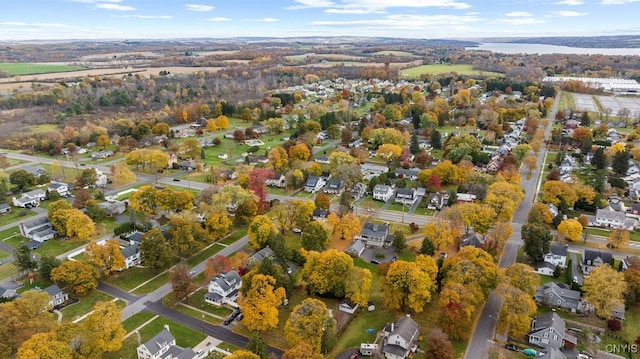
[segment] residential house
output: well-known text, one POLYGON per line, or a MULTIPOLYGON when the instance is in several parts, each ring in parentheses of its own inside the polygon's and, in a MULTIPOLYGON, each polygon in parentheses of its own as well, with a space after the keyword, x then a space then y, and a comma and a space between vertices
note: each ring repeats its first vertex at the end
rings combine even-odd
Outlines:
POLYGON ((234 270, 225 273, 221 273, 211 280, 208 288, 208 292, 205 296, 205 302, 218 306, 220 306, 226 303, 233 306, 237 306, 235 300, 237 299, 239 290, 242 284, 242 280, 239 274, 234 270))
POLYGON ((113 201, 98 203, 98 207, 103 209, 108 216, 114 217, 118 215, 122 214, 126 211, 127 207, 127 202, 123 201, 115 201, 116 200, 113 201))
POLYGON ((91 155, 92 158, 97 159, 102 159, 107 158, 111 156, 113 156, 113 151, 100 151, 96 152, 93 152, 91 155))
POLYGON ((304 188, 305 192, 315 193, 316 192, 322 188, 326 183, 324 179, 323 179, 319 176, 314 176, 312 175, 308 177, 304 188))
POLYGON ((374 186, 373 191, 373 199, 381 201, 386 202, 393 196, 394 191, 392 187, 387 185, 379 184, 378 184, 374 186))
POLYGON ((360 240, 364 242, 366 246, 371 247, 385 247, 392 242, 392 236, 389 232, 389 224, 379 224, 375 223, 365 222, 363 228, 359 234, 354 237, 355 240, 360 240))
POLYGON ((268 179, 264 182, 267 186, 271 186, 279 188, 283 188, 286 187, 286 178, 284 175, 280 175, 277 177, 272 179, 268 179))
POLYGON ((536 359, 567 359, 567 357, 563 352, 558 349, 554 348, 544 348, 539 351, 538 351, 536 359))
POLYGON ((187 171, 193 171, 196 167, 196 162, 193 160, 185 160, 177 163, 179 169, 187 171))
POLYGON ((559 166, 560 173, 563 174, 569 174, 573 171, 576 166, 576 160, 572 157, 568 155, 565 155, 564 159, 562 161, 559 166))
POLYGON ((0 298, 13 298, 17 296, 17 294, 15 290, 14 289, 10 289, 2 286, 0 286, 0 298))
POLYGON ((549 252, 545 254, 543 258, 544 262, 552 264, 554 266, 559 266, 565 269, 566 265, 567 245, 560 244, 555 242, 551 244, 549 252))
POLYGON ((585 250, 583 255, 581 264, 582 270, 585 275, 590 273, 593 269, 599 265, 612 265, 613 261, 613 257, 611 253, 604 252, 600 251, 590 250, 585 250))
POLYGON ((345 188, 343 179, 337 178, 330 178, 328 182, 326 187, 324 191, 326 193, 340 195, 344 192, 345 188))
POLYGON ((267 156, 255 155, 250 155, 252 156, 248 156, 248 161, 250 165, 268 164, 269 162, 268 158, 267 156))
POLYGON ((624 228, 625 222, 625 213, 621 212, 617 212, 609 207, 602 209, 597 209, 595 219, 598 226, 610 227, 619 228, 624 228))
POLYGON ((137 353, 138 359, 191 359, 199 357, 191 348, 183 348, 176 345, 176 339, 171 333, 168 325, 165 325, 163 330, 148 341, 137 347, 137 353))
POLYGON ((633 267, 639 269, 640 269, 640 257, 639 257, 635 255, 633 256, 628 256, 622 260, 622 269, 623 271, 629 268, 633 267))
POLYGON ((317 163, 325 164, 329 164, 330 162, 328 156, 316 156, 315 160, 313 160, 317 163))
POLYGON ((556 268, 553 264, 546 262, 542 262, 537 264, 536 268, 536 272, 539 274, 547 276, 553 276, 556 268))
POLYGON ((474 203, 478 197, 474 194, 466 193, 457 193, 456 196, 456 203, 460 204, 461 203, 474 203))
POLYGON ((618 212, 627 212, 628 210, 621 198, 616 195, 612 195, 608 200, 608 207, 612 210, 618 212))
POLYGON ((558 207, 556 205, 549 203, 548 205, 547 203, 547 208, 548 208, 553 218, 558 215, 559 211, 558 207))
POLYGON ((141 262, 140 252, 138 243, 132 241, 130 245, 120 249, 120 251, 125 260, 125 269, 135 266, 140 264, 141 262))
POLYGON ((255 253, 247 259, 247 263, 248 267, 251 267, 257 264, 261 264, 265 258, 268 258, 272 260, 275 258, 275 254, 271 248, 267 245, 267 246, 260 250, 255 253))
POLYGON ((630 202, 629 213, 635 215, 640 215, 640 202, 632 202, 631 204, 630 202))
POLYGON ((417 195, 416 189, 400 188, 399 187, 396 191, 396 195, 395 200, 396 203, 401 203, 404 205, 408 206, 412 206, 416 201, 418 196, 417 195))
POLYGON ((366 247, 364 242, 358 239, 353 241, 350 245, 345 251, 346 253, 355 258, 359 257, 362 253, 366 247))
POLYGON ((577 339, 565 332, 565 321, 555 312, 550 312, 532 320, 531 325, 531 330, 528 335, 528 342, 531 344, 537 345, 544 348, 552 348, 559 349, 565 347, 572 347, 577 343, 577 339))
POLYGON ((95 187, 99 188, 103 188, 107 186, 108 182, 108 178, 106 174, 105 174, 100 170, 96 168, 93 168, 96 173, 95 187))
POLYGON ((54 237, 56 233, 53 229, 51 224, 46 217, 44 217, 28 222, 21 222, 19 227, 22 236, 41 243, 46 241, 54 237))
POLYGON ((62 304, 69 299, 69 295, 60 289, 58 285, 54 284, 44 289, 45 292, 51 297, 50 304, 51 308, 62 304))
POLYGON ((321 208, 316 208, 313 213, 312 216, 312 217, 314 221, 318 221, 325 222, 326 221, 329 214, 330 213, 329 210, 319 209, 321 208))
POLYGON ((382 350, 387 359, 404 359, 408 357, 410 353, 415 352, 417 344, 417 340, 420 334, 420 326, 408 315, 403 317, 402 317, 392 323, 387 323, 383 331, 384 338, 382 350))
POLYGON ((41 167, 35 167, 27 165, 24 165, 20 167, 20 169, 25 170, 27 173, 31 174, 37 178, 39 178, 42 174, 46 173, 45 170, 41 167))
POLYGON ((1 203, 0 206, 0 215, 3 215, 11 212, 11 208, 8 204, 4 203, 1 203))
POLYGON ((468 246, 472 246, 477 248, 481 248, 484 244, 484 240, 482 235, 480 235, 473 231, 469 231, 462 237, 460 245, 460 248, 468 246))
POLYGON ((378 176, 384 173, 385 173, 389 172, 389 168, 387 166, 379 165, 369 163, 365 163, 360 165, 362 174, 364 178, 370 178, 378 176))
POLYGON ((414 168, 406 169, 402 168, 398 167, 400 168, 396 168, 395 173, 397 178, 402 178, 411 180, 415 181, 418 178, 418 174, 421 170, 418 168, 414 168))
POLYGON ((37 189, 28 192, 22 193, 20 198, 13 197, 12 201, 14 206, 24 208, 28 208, 35 207, 39 205, 41 201, 45 200, 46 196, 46 192, 41 189, 37 189))
POLYGON ((496 174, 498 171, 501 165, 501 160, 499 156, 493 156, 488 163, 486 168, 488 173, 491 174, 496 174))
POLYGON ((66 197, 70 196, 70 194, 68 184, 64 183, 56 182, 51 182, 48 187, 48 190, 50 193, 54 191, 58 192, 58 194, 62 197, 66 197))
POLYGON ((444 204, 444 194, 442 193, 432 193, 428 195, 427 202, 427 208, 431 210, 440 210, 443 208, 444 204))
POLYGON ((354 314, 354 312, 358 309, 359 305, 360 304, 354 303, 349 299, 345 299, 344 301, 339 304, 339 310, 346 313, 350 314, 354 314))
POLYGON ((364 196, 367 188, 365 184, 361 182, 359 182, 354 185, 353 186, 350 193, 352 198, 355 200, 357 200, 364 196))
POLYGON ((581 293, 575 290, 571 290, 567 284, 563 283, 548 282, 543 286, 538 287, 536 291, 535 298, 536 301, 548 306, 564 308, 576 312, 579 306, 581 298, 581 293))

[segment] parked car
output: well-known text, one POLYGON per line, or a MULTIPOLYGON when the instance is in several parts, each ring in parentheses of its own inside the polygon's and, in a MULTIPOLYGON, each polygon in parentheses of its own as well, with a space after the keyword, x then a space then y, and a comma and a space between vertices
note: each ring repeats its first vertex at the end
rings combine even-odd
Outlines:
POLYGON ((505 345, 505 348, 512 351, 519 352, 519 348, 517 347, 513 344, 509 344, 505 345))
POLYGON ((376 259, 372 259, 371 262, 373 264, 380 264, 380 261, 376 259))

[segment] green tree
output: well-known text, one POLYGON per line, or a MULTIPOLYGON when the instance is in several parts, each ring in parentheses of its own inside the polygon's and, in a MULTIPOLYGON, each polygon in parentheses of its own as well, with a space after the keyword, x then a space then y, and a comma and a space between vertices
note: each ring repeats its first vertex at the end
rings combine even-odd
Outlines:
POLYGON ((431 133, 430 138, 430 140, 432 148, 437 149, 442 149, 442 140, 440 132, 434 129, 431 133))
POLYGON ((418 135, 413 134, 411 137, 410 141, 410 145, 409 149, 411 153, 415 155, 421 152, 423 150, 421 150, 417 136, 418 135))
POLYGON ((393 233, 393 237, 392 246, 398 251, 400 251, 406 248, 406 241, 405 237, 404 232, 400 231, 396 231, 393 233))
POLYGON ((253 332, 245 348, 255 354, 259 356, 260 359, 265 359, 269 358, 268 354, 266 341, 257 333, 253 332))
POLYGON ((528 223, 522 226, 521 235, 524 242, 524 251, 532 260, 537 262, 542 260, 544 254, 548 252, 550 247, 550 243, 553 238, 548 228, 544 225, 533 223, 528 223))
POLYGON ((331 243, 331 238, 329 234, 324 225, 320 222, 316 221, 312 221, 307 224, 304 228, 302 236, 302 247, 307 250, 316 251, 321 251, 329 247, 331 243))
POLYGON ((461 135, 452 137, 447 142, 445 149, 445 157, 450 160, 455 164, 456 164, 463 160, 473 161, 472 155, 480 151, 481 147, 481 143, 476 137, 466 134, 461 135))
POLYGON ((62 264, 62 261, 58 259, 54 256, 44 256, 40 258, 38 269, 39 275, 43 278, 47 280, 51 280, 50 277, 51 271, 62 264))
POLYGON ((0 201, 5 201, 7 192, 10 190, 11 181, 10 183, 9 175, 2 169, 0 169, 0 201))
POLYGON ((611 162, 611 166, 614 172, 619 175, 625 175, 629 167, 629 163, 630 155, 629 151, 624 150, 622 151, 616 151, 613 157, 611 162))
POLYGON ((591 164, 597 168, 595 169, 601 170, 606 168, 607 163, 607 159, 603 148, 602 147, 598 147, 594 154, 594 155, 591 160, 591 164))
POLYGON ((429 238, 430 237, 425 236, 423 239, 419 253, 422 254, 431 256, 435 254, 435 247, 433 243, 429 238))
POLYGON ((253 220, 249 226, 248 233, 249 240, 254 249, 259 250, 265 247, 269 238, 273 235, 277 233, 277 229, 274 224, 272 220, 268 217, 264 215, 257 215, 253 220))
POLYGON ((10 183, 16 186, 18 191, 21 192, 29 187, 33 186, 37 183, 35 176, 29 173, 22 169, 19 169, 14 171, 9 175, 10 183))
POLYGON ((173 256, 171 248, 165 239, 160 229, 155 228, 150 230, 142 235, 142 241, 140 245, 140 255, 142 264, 153 269, 156 273, 169 267, 170 267, 173 261, 173 256))
POLYGON ((33 258, 31 250, 27 244, 22 244, 15 253, 15 264, 20 272, 28 272, 38 267, 38 262, 33 258))

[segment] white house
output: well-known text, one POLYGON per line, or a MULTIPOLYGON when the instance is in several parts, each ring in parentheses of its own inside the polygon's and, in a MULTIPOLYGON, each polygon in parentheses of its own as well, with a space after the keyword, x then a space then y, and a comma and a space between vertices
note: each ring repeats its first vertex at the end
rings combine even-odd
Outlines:
POLYGON ((97 159, 102 159, 107 158, 113 155, 113 151, 99 151, 97 152, 93 152, 91 155, 92 158, 97 159))
POLYGON ((148 341, 137 347, 137 353, 138 359, 191 359, 199 357, 191 348, 183 348, 176 345, 176 339, 170 332, 169 326, 165 325, 163 330, 148 341))
POLYGON ((385 202, 389 200, 393 195, 394 191, 392 187, 387 185, 386 185, 379 184, 374 186, 373 191, 373 199, 385 202))
POLYGON ((69 295, 60 289, 58 285, 54 284, 44 289, 44 291, 48 293, 51 298, 50 304, 51 308, 62 304, 67 300, 69 299, 69 295))
POLYGON ((407 316, 399 318, 395 323, 387 323, 383 332, 385 337, 382 350, 387 359, 404 359, 408 357, 410 353, 415 352, 417 345, 417 341, 420 334, 420 327, 408 314, 407 316))
POLYGON ((208 292, 205 296, 205 301, 216 306, 220 306, 226 303, 227 304, 237 307, 236 300, 242 284, 242 280, 239 274, 234 270, 225 273, 221 273, 211 280, 208 288, 208 292))
POLYGON ((305 192, 315 193, 323 187, 324 187, 326 183, 322 177, 318 176, 313 176, 313 175, 308 177, 304 188, 305 192))
POLYGON ((120 251, 123 256, 125 260, 125 269, 135 266, 140 264, 141 259, 140 255, 139 246, 137 242, 131 242, 131 245, 120 249, 120 251))
POLYGON ((339 306, 339 310, 346 313, 351 314, 352 314, 358 309, 359 305, 360 304, 354 303, 349 299, 345 299, 339 306))
POLYGON ((399 188, 396 191, 395 203, 401 203, 407 206, 410 206, 414 204, 417 199, 417 194, 415 189, 399 188))
POLYGON ((566 264, 567 246, 557 243, 552 243, 550 247, 550 251, 545 254, 543 258, 544 262, 549 263, 554 266, 560 266, 561 268, 565 268, 566 264))
POLYGON ((58 194, 62 197, 68 197, 70 194, 68 186, 69 185, 65 183, 55 182, 51 182, 48 187, 48 190, 50 193, 54 191, 58 192, 58 194))
POLYGON ((28 208, 35 207, 39 205, 41 201, 45 200, 46 196, 46 192, 41 189, 37 189, 28 192, 22 193, 21 198, 14 197, 12 201, 14 206, 24 208, 28 208))
POLYGON ((54 237, 56 233, 53 229, 51 224, 46 217, 44 217, 28 222, 21 222, 19 227, 22 236, 41 243, 46 241, 54 237))
POLYGON ((621 212, 614 211, 611 209, 606 208, 604 209, 597 209, 595 219, 598 226, 610 227, 619 228, 623 228, 625 224, 625 213, 621 212))

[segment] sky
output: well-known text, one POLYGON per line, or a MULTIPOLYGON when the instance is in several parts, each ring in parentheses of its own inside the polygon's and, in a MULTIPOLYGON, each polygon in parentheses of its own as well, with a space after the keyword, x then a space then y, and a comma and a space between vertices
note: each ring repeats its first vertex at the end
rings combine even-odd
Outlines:
POLYGON ((245 37, 349 36, 390 37, 430 39, 476 39, 482 37, 633 35, 640 34, 640 23, 636 20, 640 11, 640 0, 364 0, 170 0, 0 0, 0 40, 129 39, 214 38, 245 37))

